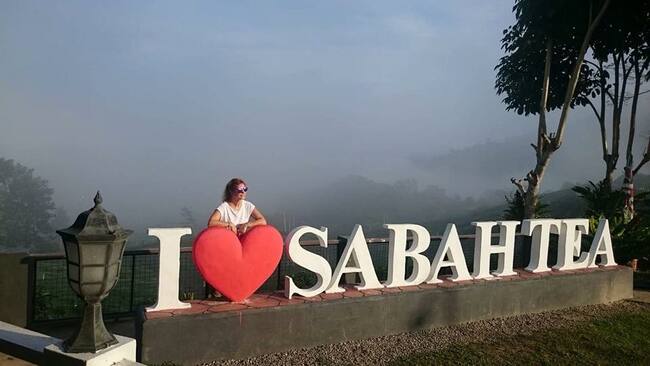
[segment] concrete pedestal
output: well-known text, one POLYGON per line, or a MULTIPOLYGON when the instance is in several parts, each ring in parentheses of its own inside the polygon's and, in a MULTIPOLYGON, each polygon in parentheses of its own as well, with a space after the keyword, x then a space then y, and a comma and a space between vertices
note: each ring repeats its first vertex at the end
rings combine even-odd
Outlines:
POLYGON ((181 364, 193 364, 221 359, 242 358, 292 349, 386 335, 486 319, 586 305, 607 303, 632 297, 632 270, 627 267, 615 266, 603 268, 534 274, 519 270, 517 276, 490 280, 475 280, 458 283, 446 281, 440 284, 378 290, 358 291, 351 289, 341 294, 325 294, 312 298, 285 299, 281 294, 253 295, 249 302, 240 304, 215 301, 193 301, 191 308, 172 311, 141 313, 137 325, 141 362, 158 364, 168 361, 181 364))
POLYGON ((65 353, 62 348, 61 342, 49 345, 44 350, 44 357, 48 365, 67 366, 110 366, 116 363, 124 360, 128 360, 132 361, 136 359, 136 343, 135 339, 114 335, 118 341, 118 344, 111 346, 96 353, 65 353))

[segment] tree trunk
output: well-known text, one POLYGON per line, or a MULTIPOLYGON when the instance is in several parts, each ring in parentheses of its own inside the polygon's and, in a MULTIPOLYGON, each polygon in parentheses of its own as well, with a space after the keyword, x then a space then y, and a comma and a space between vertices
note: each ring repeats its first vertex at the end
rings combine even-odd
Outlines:
POLYGON ((536 185, 530 189, 535 191, 528 190, 525 196, 524 205, 524 218, 528 219, 535 218, 536 216, 535 208, 537 207, 539 199, 539 185, 536 185))
POLYGON ((550 157, 550 149, 549 153, 545 152, 542 154, 544 155, 536 165, 535 169, 529 173, 526 179, 528 183, 525 195, 524 196, 524 218, 529 219, 536 217, 536 210, 539 204, 540 184, 547 168, 547 163, 550 157))
POLYGON ((646 151, 641 161, 638 165, 633 171, 633 176, 635 176, 639 171, 646 163, 650 162, 650 137, 648 140, 648 144, 646 148, 646 151))
POLYGON ((617 163, 619 156, 620 134, 620 130, 622 106, 619 102, 624 99, 624 95, 621 91, 620 71, 624 56, 623 55, 617 56, 615 53, 614 58, 614 91, 612 117, 612 148, 606 159, 605 183, 608 190, 610 191, 613 189, 612 184, 614 171, 616 170, 617 163))
POLYGON ((626 194, 625 203, 624 216, 626 220, 632 220, 635 214, 634 203, 634 196, 635 192, 634 185, 633 148, 635 129, 636 115, 642 74, 638 64, 639 60, 636 56, 632 62, 634 63, 635 81, 633 97, 630 116, 630 125, 626 153, 626 164, 624 169, 625 173, 623 188, 626 194))
MULTIPOLYGON (((628 80, 632 67, 626 70, 626 60, 625 55, 622 51, 619 55, 614 55, 614 75, 615 79, 614 88, 614 95, 612 99, 613 106, 612 121, 612 150, 605 160, 606 164, 605 184, 610 191, 613 189, 612 184, 614 172, 618 163, 620 146, 620 130, 623 108, 626 97, 626 88, 628 80)), ((630 141, 634 141, 628 139, 628 148, 631 148, 630 141)), ((631 132, 634 133, 634 127, 631 125, 631 132)))
POLYGON ((606 166, 606 172, 603 181, 607 188, 611 191, 613 171, 610 166, 610 156, 607 142, 606 119, 606 108, 607 102, 606 98, 607 92, 606 87, 607 83, 605 75, 605 69, 603 64, 603 60, 599 60, 598 67, 598 71, 600 78, 599 84, 600 92, 600 108, 598 111, 592 102, 588 100, 588 102, 597 119, 599 126, 601 140, 602 158, 606 166))
POLYGON ((608 191, 612 191, 613 180, 613 176, 616 164, 617 163, 613 162, 614 158, 615 158, 612 154, 608 154, 605 159, 606 169, 605 175, 603 181, 608 191))
POLYGON ((546 127, 545 113, 546 109, 546 98, 548 94, 548 81, 550 70, 550 62, 551 54, 549 46, 552 43, 547 43, 547 47, 545 71, 543 86, 540 105, 540 115, 538 131, 538 145, 535 146, 537 159, 535 169, 531 171, 527 174, 526 180, 528 184, 524 196, 524 215, 527 219, 534 218, 539 199, 540 188, 541 182, 545 173, 548 163, 553 152, 559 149, 563 141, 564 132, 572 98, 577 84, 584 58, 590 42, 593 32, 603 16, 611 0, 606 0, 595 19, 590 23, 584 38, 566 90, 565 97, 558 125, 557 133, 549 138, 544 131, 543 136, 541 133, 546 127))
MULTIPOLYGON (((571 106, 571 102, 579 77, 582 65, 594 31, 604 14, 611 0, 605 0, 598 14, 594 20, 590 22, 579 51, 577 60, 569 80, 569 83, 567 87, 556 134, 553 140, 553 150, 558 150, 563 141, 564 133, 569 110, 571 106)), ((548 157, 550 159, 550 153, 548 157)))
POLYGON ((527 183, 526 191, 522 192, 524 197, 524 218, 534 218, 539 199, 539 184, 546 168, 545 152, 550 149, 550 141, 547 134, 546 113, 548 93, 549 89, 550 71, 553 44, 551 40, 548 40, 546 46, 545 66, 543 79, 538 125, 538 132, 537 145, 535 146, 537 163, 535 169, 527 174, 526 179, 527 183))

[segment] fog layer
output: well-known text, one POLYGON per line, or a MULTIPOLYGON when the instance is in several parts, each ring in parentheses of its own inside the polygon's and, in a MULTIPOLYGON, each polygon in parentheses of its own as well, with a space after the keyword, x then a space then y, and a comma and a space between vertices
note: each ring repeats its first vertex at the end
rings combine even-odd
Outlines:
MULTIPOLYGON (((2 2, 0 15, 0 156, 21 162, 51 183, 55 203, 72 217, 91 206, 96 189, 103 191, 105 206, 118 215, 124 226, 138 228, 183 223, 182 208, 188 208, 200 226, 220 200, 224 184, 234 176, 244 177, 250 187, 250 198, 265 213, 290 224, 336 216, 341 210, 356 210, 378 221, 439 214, 409 210, 409 195, 389 205, 375 206, 373 197, 363 200, 364 187, 404 191, 418 190, 432 201, 429 208, 444 207, 447 214, 469 197, 479 201, 487 192, 512 190, 508 178, 523 175, 532 167, 536 119, 508 113, 494 91, 494 68, 500 56, 501 31, 513 21, 512 1, 468 2, 394 2, 390 1, 264 2, 81 2, 71 1, 52 3, 20 0, 2 2), (332 196, 349 197, 349 206, 328 207, 332 196)), ((597 123, 589 110, 571 111, 566 143, 553 159, 542 187, 548 191, 569 183, 600 179, 604 171, 600 153, 597 123)), ((642 142, 650 132, 648 102, 642 102, 637 127, 642 142)))

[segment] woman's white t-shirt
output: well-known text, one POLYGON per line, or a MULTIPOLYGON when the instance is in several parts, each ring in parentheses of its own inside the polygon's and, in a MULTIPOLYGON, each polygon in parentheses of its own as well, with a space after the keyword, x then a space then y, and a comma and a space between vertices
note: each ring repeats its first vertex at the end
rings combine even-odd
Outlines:
POLYGON ((217 212, 218 210, 221 216, 220 221, 231 223, 235 225, 244 224, 248 222, 252 213, 255 208, 255 205, 248 201, 242 199, 240 209, 234 209, 225 201, 216 208, 217 212))

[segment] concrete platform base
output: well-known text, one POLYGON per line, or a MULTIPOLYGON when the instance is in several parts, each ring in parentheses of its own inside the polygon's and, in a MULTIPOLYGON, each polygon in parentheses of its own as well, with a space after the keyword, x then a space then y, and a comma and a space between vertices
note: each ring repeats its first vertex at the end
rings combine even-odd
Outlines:
POLYGON ((490 281, 481 280, 456 283, 446 281, 437 285, 424 285, 392 289, 362 291, 350 290, 342 294, 322 295, 316 298, 288 300, 278 294, 254 295, 248 303, 236 304, 214 301, 194 301, 191 308, 172 312, 140 314, 136 328, 141 362, 158 364, 168 361, 183 364, 193 364, 221 359, 243 358, 292 349, 373 337, 499 317, 538 312, 576 306, 606 303, 633 297, 632 272, 628 267, 617 266, 597 269, 536 274, 518 271, 519 275, 490 281))
POLYGON ((45 364, 49 365, 64 366, 111 366, 115 365, 119 362, 127 362, 136 358, 136 343, 135 339, 124 337, 119 335, 115 335, 118 343, 112 346, 94 353, 64 353, 61 342, 49 345, 44 350, 44 356, 47 361, 45 364))
POLYGON ((6 360, 8 364, 31 364, 59 366, 105 366, 136 365, 136 339, 115 335, 119 343, 95 353, 65 353, 62 348, 63 340, 56 338, 0 321, 0 364, 4 365, 6 360))

